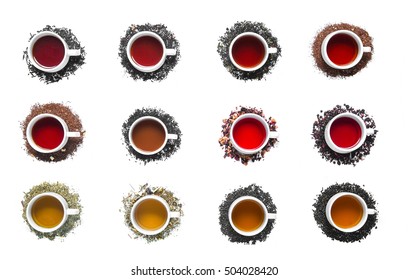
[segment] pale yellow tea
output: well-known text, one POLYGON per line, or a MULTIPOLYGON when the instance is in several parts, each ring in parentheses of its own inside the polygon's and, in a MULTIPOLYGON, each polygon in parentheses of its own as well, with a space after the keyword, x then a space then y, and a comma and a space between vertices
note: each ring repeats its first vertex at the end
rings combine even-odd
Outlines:
POLYGON ((135 210, 135 219, 140 227, 146 230, 153 231, 159 229, 166 223, 168 215, 167 211, 165 207, 161 202, 154 199, 146 199, 137 206, 135 210))
POLYGON ((250 232, 255 230, 259 228, 262 224, 264 220, 265 216, 264 211, 262 207, 258 202, 251 200, 243 200, 236 205, 232 211, 232 222, 238 229, 246 232, 250 232))
POLYGON ((54 197, 50 196, 43 196, 38 199, 33 205, 31 211, 32 217, 36 224, 44 228, 51 228, 55 227, 59 225, 63 219, 64 214, 64 210, 62 205, 59 200, 54 197))
POLYGON ((331 210, 331 214, 333 221, 338 227, 346 229, 351 228, 357 225, 361 221, 363 214, 363 210, 362 206, 358 200, 352 196, 346 195, 337 199, 333 204, 331 210))

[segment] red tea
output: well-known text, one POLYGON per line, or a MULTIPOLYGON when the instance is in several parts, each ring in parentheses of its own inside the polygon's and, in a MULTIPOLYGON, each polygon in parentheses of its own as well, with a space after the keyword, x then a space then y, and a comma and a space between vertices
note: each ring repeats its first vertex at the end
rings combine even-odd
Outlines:
POLYGON ((64 131, 63 127, 60 122, 56 119, 51 117, 45 117, 36 122, 32 129, 32 137, 35 143, 39 146, 45 149, 53 149, 59 146, 63 140, 64 136, 64 131))
POLYGON ((252 150, 261 147, 264 142, 266 137, 266 133, 264 125, 259 121, 253 118, 246 118, 238 121, 235 125, 233 131, 233 137, 237 145, 242 148, 252 150))
POLYGON ((330 136, 335 145, 342 148, 351 148, 358 144, 361 138, 362 134, 361 128, 359 124, 354 119, 347 117, 340 117, 333 122, 330 129, 330 136))
POLYGON ((132 45, 130 53, 134 61, 138 64, 144 66, 153 66, 157 64, 161 60, 164 51, 161 42, 155 38, 151 36, 142 36, 135 40, 132 45))
POLYGON ((53 36, 44 36, 37 40, 34 45, 32 52, 33 56, 37 63, 47 68, 56 67, 61 63, 64 58, 65 54, 65 49, 63 43, 57 38, 53 36))
POLYGON ((236 40, 232 48, 232 56, 236 63, 242 67, 247 68, 252 68, 257 66, 261 63, 264 58, 265 54, 265 49, 263 44, 257 37, 249 35, 245 35, 236 40))
POLYGON ((349 64, 353 62, 356 58, 358 53, 358 46, 355 40, 350 36, 346 34, 335 34, 329 41, 327 45, 327 52, 328 56, 333 63, 340 66, 349 64))

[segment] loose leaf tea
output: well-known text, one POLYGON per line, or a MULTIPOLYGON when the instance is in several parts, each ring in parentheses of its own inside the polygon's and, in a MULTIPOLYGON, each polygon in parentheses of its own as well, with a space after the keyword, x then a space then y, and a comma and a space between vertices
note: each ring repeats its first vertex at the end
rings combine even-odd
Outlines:
POLYGON ((135 239, 140 238, 145 239, 148 243, 164 239, 168 237, 172 232, 180 226, 180 218, 171 218, 167 227, 163 231, 158 234, 154 235, 146 235, 139 232, 135 229, 131 221, 130 217, 132 208, 134 204, 141 198, 147 195, 156 195, 164 199, 168 204, 170 208, 170 211, 178 212, 180 213, 180 217, 183 216, 182 205, 177 197, 170 191, 163 187, 151 187, 147 184, 140 186, 140 189, 136 191, 132 191, 125 196, 122 201, 123 203, 123 209, 120 210, 124 215, 126 225, 131 231, 130 237, 135 239))
POLYGON ((362 228, 354 232, 343 232, 337 229, 330 224, 326 217, 326 206, 331 197, 336 194, 342 192, 348 192, 357 194, 366 202, 368 209, 376 209, 377 204, 372 195, 356 184, 349 183, 337 184, 337 183, 320 192, 313 205, 313 213, 317 224, 324 234, 333 240, 349 243, 350 242, 360 241, 368 236, 373 228, 377 228, 377 221, 378 211, 372 215, 368 215, 368 219, 362 228))
POLYGON ((247 187, 243 188, 239 188, 226 195, 225 199, 219 207, 219 222, 221 229, 222 234, 227 236, 230 242, 239 243, 254 244, 257 242, 261 242, 265 241, 273 228, 276 220, 274 219, 269 219, 266 226, 264 230, 257 234, 253 236, 244 236, 236 232, 232 227, 229 221, 228 215, 231 204, 237 199, 243 196, 252 196, 259 199, 266 207, 269 213, 277 213, 277 207, 273 202, 272 198, 268 192, 264 192, 261 187, 254 184, 252 184, 247 187))
POLYGON ((317 148, 323 159, 332 163, 340 165, 344 164, 349 165, 351 164, 355 166, 359 161, 364 160, 366 156, 370 154, 371 147, 373 146, 378 130, 375 129, 376 127, 374 120, 368 115, 364 109, 355 109, 348 105, 344 104, 343 106, 339 105, 335 106, 332 110, 324 111, 326 112, 321 111, 317 116, 317 120, 314 122, 312 136, 315 142, 314 147, 317 148), (358 115, 364 122, 367 128, 371 128, 374 129, 374 133, 367 136, 365 141, 360 148, 350 153, 344 154, 338 153, 332 150, 327 144, 325 140, 325 129, 330 120, 337 115, 345 112, 349 112, 358 115))
POLYGON ((227 29, 224 35, 219 40, 217 50, 220 56, 224 66, 235 78, 242 80, 259 80, 263 79, 265 75, 271 73, 272 69, 281 55, 281 47, 279 46, 277 38, 272 35, 271 30, 267 28, 262 22, 241 21, 234 24, 233 27, 227 29), (278 52, 269 54, 266 63, 258 69, 254 71, 243 71, 234 66, 229 57, 229 47, 234 38, 244 32, 251 32, 256 33, 263 37, 266 40, 268 47, 276 47, 278 52))
POLYGON ((326 76, 333 77, 338 77, 342 78, 355 75, 360 71, 367 66, 367 64, 371 61, 373 52, 374 50, 372 42, 372 38, 369 36, 368 32, 361 28, 360 27, 345 23, 340 23, 338 24, 334 24, 328 25, 321 30, 316 36, 312 45, 312 54, 314 58, 315 62, 317 68, 323 72, 326 76), (364 52, 362 58, 358 64, 353 67, 349 69, 337 69, 333 68, 326 64, 322 57, 321 50, 321 46, 326 36, 333 32, 339 30, 349 30, 353 32, 359 36, 362 41, 364 47, 371 47, 371 52, 364 52))
POLYGON ((35 186, 34 186, 25 194, 22 202, 23 210, 22 216, 24 220, 27 224, 32 232, 36 234, 39 239, 46 238, 50 240, 53 240, 58 237, 63 238, 67 236, 74 228, 78 226, 81 222, 80 216, 82 211, 82 207, 80 203, 80 198, 78 194, 72 191, 69 187, 64 184, 59 182, 55 183, 44 182, 40 184, 35 186), (40 194, 44 193, 47 192, 52 192, 56 193, 60 195, 66 200, 68 204, 68 208, 73 209, 79 209, 79 215, 69 215, 67 220, 58 230, 48 233, 40 232, 31 227, 27 220, 26 213, 26 209, 31 199, 40 194))
POLYGON ((173 117, 163 111, 164 110, 153 108, 141 108, 143 109, 138 109, 133 113, 129 117, 124 123, 122 127, 123 142, 131 156, 136 159, 136 161, 142 162, 145 164, 152 161, 156 161, 165 160, 172 156, 180 147, 181 143, 181 138, 182 134, 177 122, 175 121, 173 117), (137 152, 131 145, 129 139, 129 131, 132 124, 138 119, 145 116, 150 116, 155 117, 163 122, 167 129, 169 134, 174 134, 178 135, 178 138, 174 140, 169 140, 164 148, 159 152, 155 154, 151 155, 144 155, 137 152))
POLYGON ((29 114, 24 121, 20 124, 23 134, 23 138, 25 142, 25 148, 27 153, 38 160, 48 162, 56 162, 61 161, 73 156, 77 150, 82 144, 85 133, 83 129, 81 121, 78 115, 72 112, 68 106, 58 103, 48 103, 43 105, 37 104, 33 105, 29 114), (26 133, 29 122, 36 116, 40 114, 44 114, 47 113, 52 114, 58 116, 63 119, 66 123, 68 127, 69 131, 77 131, 81 133, 81 137, 70 137, 66 145, 59 151, 51 153, 42 153, 37 151, 31 147, 27 140, 26 133))
POLYGON ((246 107, 238 107, 231 112, 228 118, 223 120, 221 135, 218 141, 220 145, 224 151, 224 158, 229 157, 246 165, 251 161, 252 162, 259 161, 264 158, 265 154, 278 144, 278 140, 275 138, 270 138, 268 142, 262 150, 254 154, 249 155, 245 155, 238 152, 232 145, 230 138, 230 132, 232 125, 237 118, 242 115, 247 113, 251 113, 256 114, 260 116, 266 120, 269 126, 270 131, 276 131, 277 127, 275 118, 266 119, 264 114, 262 110, 256 108, 246 107))
POLYGON ((70 56, 68 64, 64 68, 57 72, 53 73, 49 73, 42 71, 38 69, 33 65, 31 63, 28 56, 28 46, 24 52, 23 58, 26 62, 29 70, 29 74, 33 77, 37 77, 41 81, 47 84, 57 82, 64 78, 68 79, 70 75, 74 74, 85 62, 85 58, 86 54, 85 49, 81 44, 77 38, 70 29, 64 27, 60 28, 53 26, 48 25, 41 30, 37 31, 35 34, 31 34, 29 41, 37 34, 44 31, 49 31, 53 32, 57 34, 64 39, 67 44, 69 49, 80 49, 82 53, 78 56, 70 56))
POLYGON ((120 58, 122 66, 124 67, 126 71, 135 81, 140 79, 144 81, 150 80, 151 81, 160 81, 166 78, 169 73, 177 64, 180 58, 179 43, 175 36, 172 32, 168 30, 166 26, 162 24, 158 24, 154 25, 149 23, 142 25, 131 25, 126 31, 125 36, 120 39, 119 53, 118 54, 120 58), (167 49, 176 49, 176 55, 172 56, 166 56, 165 62, 158 70, 151 72, 143 72, 136 69, 131 63, 128 58, 127 53, 127 45, 132 36, 141 31, 149 31, 153 32, 157 34, 161 37, 167 49))

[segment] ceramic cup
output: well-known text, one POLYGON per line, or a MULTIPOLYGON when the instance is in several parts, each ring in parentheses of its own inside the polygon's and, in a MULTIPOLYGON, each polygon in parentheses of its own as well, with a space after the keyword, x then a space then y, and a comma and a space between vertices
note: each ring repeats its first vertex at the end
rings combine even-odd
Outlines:
POLYGON ((63 69, 68 63, 71 56, 81 56, 81 49, 70 49, 64 39, 56 33, 51 31, 42 31, 37 34, 30 40, 28 48, 28 57, 32 65, 38 69, 44 72, 50 73, 54 73, 59 71, 63 69), (35 57, 33 51, 36 44, 39 40, 48 36, 53 37, 58 39, 62 44, 64 49, 64 53, 62 59, 58 65, 50 67, 45 66, 40 64, 35 57))
POLYGON ((47 233, 52 232, 58 230, 62 226, 63 226, 67 219, 69 215, 79 215, 79 209, 71 209, 69 208, 66 200, 60 195, 56 193, 52 192, 46 192, 37 195, 31 199, 27 206, 26 210, 26 214, 27 220, 31 227, 40 232, 47 233), (49 197, 58 201, 62 207, 63 213, 62 219, 59 224, 54 227, 50 228, 44 227, 37 224, 33 215, 33 208, 37 202, 41 199, 47 198, 49 197))
MULTIPOLYGON (((325 132, 324 137, 325 137, 325 141, 330 148, 335 152, 343 154, 350 153, 356 150, 362 146, 366 139, 366 136, 374 134, 374 129, 367 128, 362 118, 355 114, 349 112, 345 112, 337 115, 331 119, 325 128, 325 132), (354 132, 360 135, 359 139, 352 145, 348 146, 344 146, 342 147, 336 144, 336 140, 332 136, 333 131, 335 126, 336 126, 335 122, 345 122, 344 126, 353 126, 359 130, 359 132, 354 132)), ((350 137, 350 135, 342 135, 336 137, 350 137)))
POLYGON ((368 208, 365 201, 358 195, 353 193, 347 192, 340 192, 342 193, 338 193, 330 198, 326 206, 326 217, 330 224, 337 229, 343 232, 353 232, 359 230, 366 223, 368 216, 368 215, 372 215, 376 213, 376 211, 377 210, 368 208), (362 212, 362 216, 359 220, 354 226, 345 228, 346 227, 341 227, 334 222, 332 214, 332 209, 335 202, 342 198, 345 197, 356 200, 361 208, 362 212))
POLYGON ((244 32, 235 37, 232 41, 229 47, 229 57, 233 65, 240 70, 249 72, 254 71, 260 68, 265 64, 267 60, 269 55, 277 52, 277 48, 273 47, 268 47, 266 40, 258 34, 253 32, 244 32), (262 50, 263 56, 260 61, 259 61, 254 65, 249 67, 237 62, 238 59, 234 58, 235 51, 236 51, 241 40, 245 39, 245 38, 249 39, 245 44, 244 48, 254 49, 258 50, 256 46, 250 46, 255 45, 261 44, 263 46, 262 50))
POLYGON ((29 144, 33 149, 41 153, 51 153, 56 152, 60 150, 65 146, 68 141, 69 137, 79 137, 81 136, 80 132, 73 132, 69 131, 68 126, 64 120, 58 116, 51 114, 46 113, 44 114, 40 114, 34 117, 28 124, 26 131, 26 137, 29 144), (36 143, 33 137, 33 129, 43 121, 48 118, 51 119, 55 123, 59 123, 60 127, 56 129, 62 129, 62 139, 58 146, 54 148, 48 148, 42 147, 36 143))
POLYGON ((364 52, 371 52, 371 47, 365 47, 362 42, 359 36, 353 32, 348 30, 337 30, 327 35, 323 41, 321 47, 321 52, 323 59, 327 65, 333 68, 338 69, 349 69, 353 67, 359 63, 362 58, 364 52), (330 57, 328 50, 328 48, 332 42, 334 44, 333 40, 337 40, 335 39, 340 37, 338 36, 342 36, 343 40, 346 39, 348 43, 344 44, 354 43, 347 48, 356 48, 353 50, 355 53, 354 57, 349 61, 344 64, 336 64, 330 57))
MULTIPOLYGON (((132 207, 130 215, 131 222, 134 228, 139 232, 146 235, 156 235, 160 233, 165 230, 169 223, 171 218, 180 218, 180 213, 171 211, 169 206, 167 202, 161 197, 156 195, 146 195, 137 200, 132 207), (161 227, 153 230, 147 229, 138 221, 137 215, 137 211, 141 211, 138 207, 144 203, 149 202, 149 199, 160 203, 160 207, 164 207, 166 215, 165 220, 161 227)), ((145 211, 151 211, 150 209, 145 211)), ((146 214, 149 215, 149 213, 146 214)))
POLYGON ((146 72, 146 73, 155 71, 159 69, 164 63, 167 56, 173 56, 177 53, 176 49, 170 49, 166 48, 165 44, 162 38, 156 33, 149 31, 141 31, 132 36, 128 43, 126 48, 127 54, 128 59, 133 66, 133 67, 142 72, 146 72), (136 40, 140 39, 143 37, 150 37, 156 40, 161 46, 162 54, 159 60, 153 65, 144 65, 137 61, 135 59, 132 55, 132 47, 136 40))

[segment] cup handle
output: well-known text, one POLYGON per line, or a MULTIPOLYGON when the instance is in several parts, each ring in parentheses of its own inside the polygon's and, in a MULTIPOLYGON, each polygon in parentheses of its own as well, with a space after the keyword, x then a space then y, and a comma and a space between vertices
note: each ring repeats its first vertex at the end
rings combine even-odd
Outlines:
POLYGON ((267 216, 268 219, 276 219, 277 215, 278 214, 272 213, 268 213, 267 216))
POLYGON ((81 54, 81 50, 79 49, 69 49, 67 53, 68 53, 69 56, 80 56, 81 54))
POLYGON ((67 209, 67 215, 78 215, 80 211, 78 210, 80 209, 67 209))
POLYGON ((170 218, 180 218, 180 212, 170 212, 170 218))
POLYGON ((367 214, 370 215, 376 214, 378 212, 374 209, 367 209, 367 214))
POLYGON ((366 130, 366 134, 369 135, 373 135, 375 132, 375 130, 371 128, 369 128, 366 130))
POLYGON ((278 138, 279 136, 278 132, 274 131, 270 131, 269 136, 269 138, 278 138))
POLYGON ((67 132, 67 136, 70 137, 81 137, 81 133, 79 132, 67 132))
POLYGON ((363 52, 371 52, 371 47, 363 47, 363 52))
POLYGON ((166 56, 172 56, 176 55, 177 51, 176 49, 166 49, 166 56))
POLYGON ((168 134, 167 137, 169 140, 174 140, 178 139, 178 135, 176 134, 168 134))
POLYGON ((268 53, 277 53, 278 49, 275 47, 270 47, 272 48, 268 48, 268 53))

